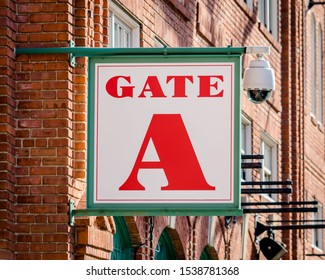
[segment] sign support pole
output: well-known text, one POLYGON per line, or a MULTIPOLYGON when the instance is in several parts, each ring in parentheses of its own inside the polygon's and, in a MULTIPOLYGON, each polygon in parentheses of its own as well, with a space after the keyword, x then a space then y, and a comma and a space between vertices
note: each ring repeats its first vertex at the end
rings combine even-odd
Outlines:
POLYGON ((163 56, 185 54, 194 55, 196 54, 204 56, 205 55, 238 55, 246 53, 247 47, 223 47, 195 48, 187 47, 177 48, 169 48, 165 47, 161 48, 110 48, 88 47, 75 47, 74 41, 69 41, 69 47, 60 47, 38 48, 15 48, 15 55, 22 55, 27 54, 31 55, 36 54, 71 54, 70 62, 71 67, 75 67, 73 59, 77 57, 91 57, 114 56, 130 56, 147 54, 150 55, 165 55, 163 56))

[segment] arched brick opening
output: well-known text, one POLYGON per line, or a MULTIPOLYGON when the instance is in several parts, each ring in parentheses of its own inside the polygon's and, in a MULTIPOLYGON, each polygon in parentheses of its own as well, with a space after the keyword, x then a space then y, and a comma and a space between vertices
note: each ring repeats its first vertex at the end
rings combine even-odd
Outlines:
POLYGON ((80 260, 91 260, 100 259, 105 260, 109 259, 113 248, 113 235, 115 232, 115 225, 112 217, 103 216, 99 217, 80 217, 75 219, 75 259, 80 260))
POLYGON ((165 227, 161 234, 156 247, 155 259, 171 259, 180 260, 185 259, 185 255, 182 243, 179 235, 177 231, 174 229, 167 227, 165 227))
POLYGON ((216 251, 215 248, 209 245, 206 245, 201 253, 200 258, 200 260, 218 260, 218 256, 216 251))

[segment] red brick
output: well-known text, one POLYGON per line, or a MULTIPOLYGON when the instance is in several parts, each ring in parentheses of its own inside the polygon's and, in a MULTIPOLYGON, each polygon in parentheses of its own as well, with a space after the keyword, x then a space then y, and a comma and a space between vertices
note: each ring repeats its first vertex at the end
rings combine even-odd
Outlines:
POLYGON ((19 13, 39 13, 41 10, 41 5, 37 4, 28 4, 26 5, 22 4, 18 6, 18 9, 19 13))
POLYGON ((69 222, 69 218, 68 215, 53 215, 48 217, 48 222, 51 223, 67 223, 69 222))
POLYGON ((30 213, 56 213, 56 207, 53 205, 32 205, 28 208, 30 209, 30 213))
POLYGON ((18 108, 21 109, 38 109, 42 108, 42 102, 40 101, 21 101, 20 103, 19 101, 18 108))
POLYGON ((44 233, 43 237, 43 241, 46 242, 66 242, 70 239, 68 239, 68 235, 66 234, 58 233, 50 234, 44 233))
POLYGON ((43 203, 46 204, 61 204, 68 203, 68 199, 69 200, 67 196, 60 196, 57 195, 53 196, 43 196, 43 203))
POLYGON ((36 71, 38 72, 33 72, 31 75, 32 80, 55 80, 56 78, 56 73, 54 72, 46 72, 36 71))
POLYGON ((39 185, 41 182, 41 178, 39 177, 31 176, 27 176, 29 177, 25 177, 17 178, 17 184, 20 185, 39 185))
POLYGON ((60 32, 69 31, 69 27, 68 23, 54 23, 52 24, 43 24, 42 26, 42 30, 45 32, 60 32))
POLYGON ((24 25, 20 25, 18 29, 19 32, 26 33, 37 33, 41 32, 42 28, 42 26, 38 24, 28 24, 24 25))
POLYGON ((17 222, 20 223, 34 223, 35 219, 36 218, 32 215, 17 215, 17 222))
POLYGON ((17 237, 17 241, 20 242, 41 242, 43 238, 42 235, 43 234, 27 234, 29 235, 25 234, 26 235, 22 234, 19 234, 17 237))
POLYGON ((68 181, 68 179, 65 175, 64 177, 62 176, 43 176, 43 184, 48 185, 67 185, 68 181))
POLYGON ((20 243, 16 244, 15 250, 19 251, 20 252, 28 252, 30 251, 30 247, 31 245, 27 243, 20 243))
MULTIPOLYGON (((68 146, 69 142, 69 140, 64 138, 60 138, 62 139, 50 139, 48 145, 50 147, 63 147, 68 146)), ((60 154, 58 151, 58 155, 61 155, 63 154, 60 154)))
POLYGON ((43 223, 47 223, 48 221, 48 215, 36 215, 35 218, 35 223, 41 223, 39 224, 43 223))
POLYGON ((55 130, 51 129, 33 129, 31 135, 33 137, 40 137, 40 138, 44 137, 48 138, 46 137, 55 137, 57 133, 56 132, 55 130))
POLYGON ((34 233, 53 233, 51 232, 55 233, 56 231, 56 226, 54 225, 50 225, 46 224, 48 225, 31 225, 31 232, 34 233))
POLYGON ((25 166, 38 165, 36 166, 40 165, 41 161, 41 159, 39 158, 20 158, 18 159, 17 160, 17 164, 21 166, 25 166))
MULTIPOLYGON (((53 101, 44 101, 43 104, 43 108, 46 109, 52 109, 67 108, 67 101, 63 100, 55 100, 53 101)), ((52 85, 52 87, 49 83, 47 87, 45 88, 48 89, 55 87, 55 85, 52 85)))
POLYGON ((36 141, 36 147, 46 147, 47 145, 47 140, 45 139, 36 139, 35 143, 36 141))
POLYGON ((38 253, 18 253, 17 255, 16 253, 17 260, 41 260, 42 258, 42 254, 38 253))
POLYGON ((47 120, 43 121, 43 126, 47 128, 51 128, 52 127, 56 128, 65 127, 67 126, 68 120, 64 119, 55 119, 51 120, 47 120))
POLYGON ((26 139, 22 141, 22 146, 25 147, 34 147, 35 145, 35 141, 32 139, 28 140, 28 138, 26 141, 26 139))
POLYGON ((54 34, 30 34, 29 37, 29 41, 32 42, 52 42, 56 40, 56 35, 54 34))
POLYGON ((51 253, 47 254, 44 254, 43 257, 44 260, 65 260, 69 259, 69 255, 66 253, 54 253, 50 254, 51 253))
POLYGON ((32 244, 30 248, 31 252, 52 252, 56 251, 56 244, 44 243, 36 243, 32 244))
POLYGON ((33 175, 55 175, 56 173, 56 169, 52 167, 30 167, 30 174, 33 175))
POLYGON ((42 127, 42 121, 40 120, 20 120, 18 123, 18 127, 23 128, 38 128, 42 127))
POLYGON ((35 14, 32 14, 30 17, 30 21, 33 23, 50 22, 55 22, 57 17, 57 15, 53 13, 54 14, 48 13, 39 13, 35 14))

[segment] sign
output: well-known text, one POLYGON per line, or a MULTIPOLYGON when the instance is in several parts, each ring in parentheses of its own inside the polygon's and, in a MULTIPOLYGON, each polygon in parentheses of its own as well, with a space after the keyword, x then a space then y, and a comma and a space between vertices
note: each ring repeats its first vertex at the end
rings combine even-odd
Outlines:
POLYGON ((193 59, 188 55, 180 55, 171 57, 143 55, 134 57, 111 57, 90 58, 89 74, 88 169, 87 186, 88 190, 87 201, 88 208, 107 209, 116 215, 218 215, 223 211, 227 215, 236 215, 242 213, 239 209, 240 165, 240 89, 239 74, 241 73, 239 56, 229 56, 211 55, 193 59))

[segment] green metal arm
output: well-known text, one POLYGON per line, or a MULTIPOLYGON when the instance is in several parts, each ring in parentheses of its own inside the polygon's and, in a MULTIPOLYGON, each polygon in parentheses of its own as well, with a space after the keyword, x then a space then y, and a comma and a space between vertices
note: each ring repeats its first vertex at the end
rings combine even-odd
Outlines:
POLYGON ((19 48, 15 49, 16 55, 27 54, 70 54, 70 67, 76 67, 75 57, 85 57, 108 56, 123 56, 146 55, 162 55, 197 54, 201 55, 222 54, 226 55, 241 54, 245 53, 246 47, 217 47, 195 48, 192 47, 172 48, 165 47, 161 48, 117 48, 95 47, 75 47, 75 43, 73 41, 69 41, 69 47, 38 48, 19 48))

